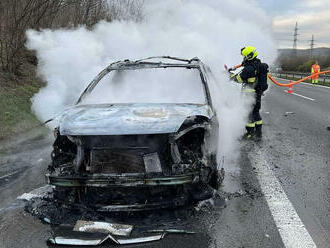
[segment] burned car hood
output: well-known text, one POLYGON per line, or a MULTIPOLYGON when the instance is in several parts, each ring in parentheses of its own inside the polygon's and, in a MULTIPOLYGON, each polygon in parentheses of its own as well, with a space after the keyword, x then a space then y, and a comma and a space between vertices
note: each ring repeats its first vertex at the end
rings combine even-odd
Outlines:
POLYGON ((194 116, 204 116, 208 118, 212 117, 213 113, 209 105, 195 104, 151 104, 104 104, 82 105, 77 105, 65 111, 60 118, 60 135, 119 135, 142 134, 172 133, 177 131, 187 117, 194 116))

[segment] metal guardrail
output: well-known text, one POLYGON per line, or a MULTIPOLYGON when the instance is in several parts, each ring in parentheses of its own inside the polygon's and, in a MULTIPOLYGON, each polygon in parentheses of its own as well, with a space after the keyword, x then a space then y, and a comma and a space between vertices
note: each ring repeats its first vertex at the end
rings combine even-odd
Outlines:
MULTIPOLYGON (((311 75, 310 73, 294 72, 287 71, 283 71, 281 72, 271 72, 272 75, 280 78, 289 79, 301 79, 310 75, 311 75)), ((329 82, 330 84, 330 76, 328 75, 320 75, 319 78, 319 82, 324 82, 322 83, 329 82)))

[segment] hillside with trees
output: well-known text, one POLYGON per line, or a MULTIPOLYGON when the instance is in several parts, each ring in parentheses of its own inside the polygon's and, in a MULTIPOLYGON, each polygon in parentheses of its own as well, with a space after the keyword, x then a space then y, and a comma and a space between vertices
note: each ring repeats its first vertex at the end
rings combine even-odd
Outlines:
POLYGON ((298 49, 295 51, 292 49, 279 49, 279 53, 276 64, 280 67, 285 71, 291 71, 310 72, 312 64, 317 60, 323 70, 324 69, 330 67, 330 48, 314 48, 311 56, 311 49, 298 49))

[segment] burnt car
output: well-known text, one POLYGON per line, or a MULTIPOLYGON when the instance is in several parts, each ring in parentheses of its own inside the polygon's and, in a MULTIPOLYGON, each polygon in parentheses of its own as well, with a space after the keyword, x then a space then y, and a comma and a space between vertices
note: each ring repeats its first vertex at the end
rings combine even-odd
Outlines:
POLYGON ((134 61, 126 60, 112 63, 99 73, 83 92, 75 105, 64 112, 59 119, 59 124, 55 131, 55 140, 51 156, 52 160, 46 175, 47 183, 53 186, 55 199, 70 204, 85 204, 99 211, 132 211, 175 207, 210 198, 220 184, 223 177, 222 171, 218 170, 217 159, 218 121, 213 107, 208 85, 210 70, 197 57, 189 60, 165 56, 134 61))

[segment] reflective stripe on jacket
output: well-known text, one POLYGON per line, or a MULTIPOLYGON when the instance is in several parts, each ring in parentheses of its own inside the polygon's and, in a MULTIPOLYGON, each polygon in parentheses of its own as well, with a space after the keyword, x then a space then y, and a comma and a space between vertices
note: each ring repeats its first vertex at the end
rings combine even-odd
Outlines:
POLYGON ((235 81, 236 81, 243 84, 243 92, 250 93, 256 92, 254 88, 257 81, 257 77, 256 76, 257 72, 253 66, 246 66, 239 74, 235 75, 235 81))
POLYGON ((255 59, 248 61, 243 62, 242 65, 244 66, 241 72, 237 75, 236 76, 236 80, 238 83, 242 83, 245 84, 244 86, 253 90, 257 82, 257 69, 261 62, 259 59, 255 58, 255 59))

